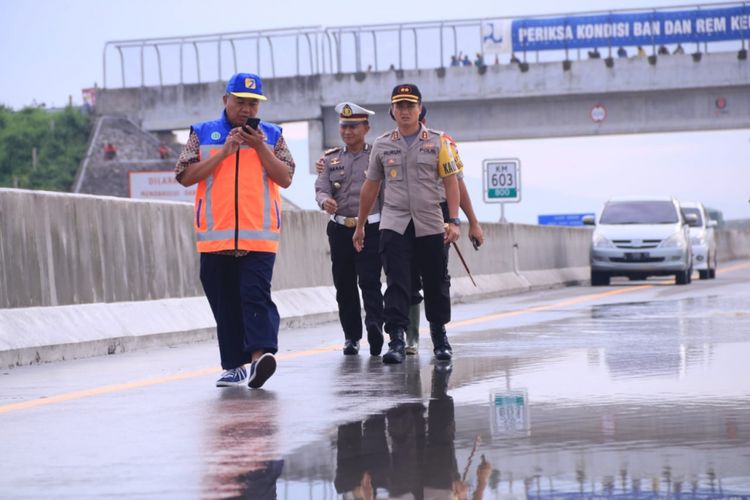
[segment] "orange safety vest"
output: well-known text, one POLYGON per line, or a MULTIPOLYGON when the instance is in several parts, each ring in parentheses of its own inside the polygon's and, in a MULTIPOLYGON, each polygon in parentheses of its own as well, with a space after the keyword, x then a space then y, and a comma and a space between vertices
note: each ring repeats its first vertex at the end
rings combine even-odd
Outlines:
MULTIPOLYGON (((197 250, 202 253, 232 250, 244 250, 277 253, 281 224, 281 199, 279 187, 267 174, 255 149, 243 145, 237 153, 224 159, 211 175, 199 182, 196 193, 194 226, 197 237, 197 250)), ((206 159, 220 152, 222 144, 216 142, 215 128, 211 143, 205 144, 201 139, 200 158, 206 159)), ((204 135, 199 132, 199 139, 204 135)))

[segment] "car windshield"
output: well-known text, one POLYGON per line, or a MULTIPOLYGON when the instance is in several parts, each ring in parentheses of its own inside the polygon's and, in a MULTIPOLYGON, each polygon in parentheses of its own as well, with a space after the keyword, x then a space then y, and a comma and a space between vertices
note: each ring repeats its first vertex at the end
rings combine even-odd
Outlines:
POLYGON ((690 207, 683 207, 682 210, 685 215, 694 214, 697 218, 697 222, 688 224, 692 227, 702 227, 703 223, 700 210, 698 208, 690 207))
POLYGON ((608 202, 605 206, 600 219, 600 224, 673 224, 678 222, 678 215, 672 202, 668 201, 620 201, 616 202, 608 202))

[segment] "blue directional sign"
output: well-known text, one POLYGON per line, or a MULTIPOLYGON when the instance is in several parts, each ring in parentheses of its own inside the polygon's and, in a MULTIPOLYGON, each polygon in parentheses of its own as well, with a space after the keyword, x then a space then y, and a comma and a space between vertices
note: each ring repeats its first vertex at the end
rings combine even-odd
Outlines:
POLYGON ((582 220, 584 216, 589 215, 594 216, 594 213, 583 213, 579 214, 564 214, 542 215, 538 215, 538 225, 571 226, 584 226, 582 220))
POLYGON ((744 4, 740 6, 709 9, 701 8, 685 10, 631 13, 617 13, 514 20, 511 27, 512 47, 515 52, 526 50, 530 51, 571 49, 595 47, 641 46, 653 46, 661 44, 694 43, 746 39, 750 30, 750 6, 744 4))

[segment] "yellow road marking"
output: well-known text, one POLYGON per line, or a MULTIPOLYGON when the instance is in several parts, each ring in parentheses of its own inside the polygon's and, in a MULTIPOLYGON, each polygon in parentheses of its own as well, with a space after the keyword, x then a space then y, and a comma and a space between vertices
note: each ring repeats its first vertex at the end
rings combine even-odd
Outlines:
POLYGON ((724 268, 721 268, 717 269, 717 274, 721 274, 738 270, 750 268, 750 263, 745 263, 741 264, 738 264, 724 268))
MULTIPOLYGON (((109 385, 66 393, 54 396, 41 398, 15 403, 0 406, 0 414, 64 402, 140 388, 215 374, 222 371, 215 367, 183 372, 182 373, 151 378, 125 383, 109 385)), ((336 344, 327 347, 277 355, 276 359, 281 361, 328 352, 340 349, 340 345, 336 344)))
MULTIPOLYGON (((205 368, 172 375, 158 377, 82 390, 10 404, 0 405, 0 414, 23 410, 118 392, 215 374, 221 370, 214 368, 205 368)), ((593 294, 589 294, 545 305, 535 306, 522 309, 451 322, 448 326, 453 327, 458 327, 510 317, 564 307, 607 297, 653 288, 656 285, 641 285, 637 286, 615 289, 593 294)), ((275 357, 281 361, 330 352, 340 349, 340 345, 336 344, 325 347, 290 353, 281 354, 275 357)), ((717 270, 717 273, 726 273, 743 269, 750 268, 750 263, 743 263, 717 270)))
POLYGON ((558 308, 607 297, 651 288, 655 285, 641 285, 632 287, 616 289, 594 294, 590 294, 577 297, 550 304, 537 306, 516 310, 473 318, 469 319, 450 322, 447 326, 452 327, 457 327, 475 324, 515 316, 558 308))

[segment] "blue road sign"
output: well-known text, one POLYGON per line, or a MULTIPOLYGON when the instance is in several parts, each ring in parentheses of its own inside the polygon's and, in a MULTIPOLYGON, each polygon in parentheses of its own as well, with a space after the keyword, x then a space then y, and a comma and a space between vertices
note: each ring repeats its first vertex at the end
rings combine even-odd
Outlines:
POLYGON ((584 216, 589 215, 594 216, 594 213, 583 213, 579 214, 564 214, 542 215, 538 215, 538 225, 571 226, 583 226, 582 220, 584 216))

